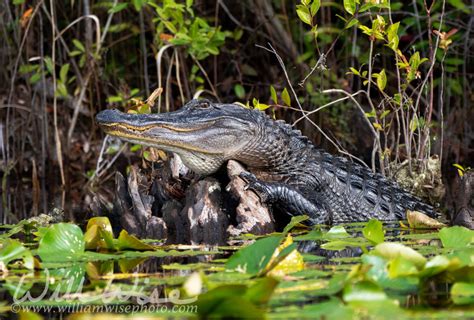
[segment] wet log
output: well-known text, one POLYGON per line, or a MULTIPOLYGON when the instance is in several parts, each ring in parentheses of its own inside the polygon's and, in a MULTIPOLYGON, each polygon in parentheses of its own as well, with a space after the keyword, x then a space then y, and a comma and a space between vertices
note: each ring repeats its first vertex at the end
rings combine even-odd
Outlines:
POLYGON ((235 161, 231 160, 228 162, 227 169, 228 175, 231 181, 225 189, 240 202, 236 209, 236 216, 237 226, 229 226, 228 233, 231 236, 237 236, 243 233, 250 233, 260 235, 270 233, 275 231, 275 226, 273 217, 268 207, 260 201, 260 199, 257 194, 250 190, 245 190, 246 182, 238 176, 245 170, 242 165, 235 161))

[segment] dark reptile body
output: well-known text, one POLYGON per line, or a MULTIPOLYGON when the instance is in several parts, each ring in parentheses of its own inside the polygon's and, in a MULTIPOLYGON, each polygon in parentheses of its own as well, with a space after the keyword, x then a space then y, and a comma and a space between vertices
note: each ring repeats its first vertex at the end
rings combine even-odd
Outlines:
POLYGON ((280 195, 286 201, 289 197, 296 202, 288 208, 283 208, 283 211, 300 210, 304 212, 287 212, 291 214, 304 213, 309 204, 300 202, 308 201, 316 205, 317 217, 312 217, 313 223, 333 223, 363 221, 375 218, 386 221, 406 219, 406 210, 413 210, 420 211, 434 218, 438 216, 434 208, 400 187, 394 182, 387 179, 380 174, 372 172, 369 168, 350 161, 346 158, 332 155, 325 151, 314 146, 309 139, 283 121, 275 121, 259 113, 256 117, 256 122, 263 122, 257 136, 237 158, 249 166, 249 170, 256 174, 257 178, 264 181, 279 182, 273 186, 272 192, 280 195), (285 192, 293 192, 283 187, 288 184, 305 197, 294 195, 281 195, 285 192))
MULTIPOLYGON (((434 218, 439 216, 432 207, 401 188, 395 183, 359 164, 350 161, 346 158, 332 155, 314 146, 309 139, 283 121, 275 121, 260 111, 241 108, 237 105, 213 103, 206 100, 191 100, 180 110, 162 115, 168 122, 182 124, 207 122, 211 123, 219 118, 228 120, 211 129, 220 132, 221 138, 227 134, 234 138, 234 143, 244 143, 236 148, 228 148, 228 154, 211 156, 216 158, 207 158, 199 154, 182 153, 183 158, 190 157, 199 164, 198 168, 208 167, 207 162, 223 163, 227 160, 233 159, 245 164, 254 176, 244 177, 249 183, 249 187, 257 192, 263 200, 269 202, 280 210, 291 215, 306 214, 310 216, 310 222, 314 224, 364 221, 374 218, 385 221, 405 219, 407 210, 420 211, 434 218), (240 123, 246 123, 241 132, 234 130, 240 123)), ((126 115, 117 111, 105 110, 97 116, 98 124, 126 121, 138 125, 153 123, 158 115, 126 115)), ((212 142, 226 148, 231 143, 218 144, 217 140, 212 142)), ((206 174, 213 173, 207 169, 206 174)), ((180 153, 179 147, 175 152, 180 153)))

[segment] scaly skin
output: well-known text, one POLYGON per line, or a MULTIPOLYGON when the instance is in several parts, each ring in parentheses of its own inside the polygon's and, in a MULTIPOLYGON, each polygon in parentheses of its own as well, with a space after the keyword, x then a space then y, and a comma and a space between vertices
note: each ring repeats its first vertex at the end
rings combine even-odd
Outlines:
POLYGON ((311 224, 321 224, 362 221, 374 218, 385 221, 405 219, 406 210, 415 210, 423 212, 432 217, 438 217, 433 208, 379 174, 374 174, 370 170, 343 157, 334 156, 316 147, 298 131, 294 130, 287 123, 272 120, 262 112, 243 108, 237 105, 212 103, 206 100, 192 100, 178 111, 160 114, 142 115, 125 114, 115 110, 106 110, 97 115, 97 122, 107 133, 129 141, 159 148, 179 154, 186 165, 198 174, 207 175, 217 171, 226 161, 233 159, 245 164, 251 173, 242 176, 248 183, 248 188, 253 189, 263 200, 274 207, 291 215, 308 214, 311 224))

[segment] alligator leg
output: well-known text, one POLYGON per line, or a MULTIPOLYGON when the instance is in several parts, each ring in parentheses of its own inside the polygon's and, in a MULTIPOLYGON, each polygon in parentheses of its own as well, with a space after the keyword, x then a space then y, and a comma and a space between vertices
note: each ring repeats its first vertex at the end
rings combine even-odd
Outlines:
POLYGON ((242 172, 239 176, 247 182, 246 190, 247 189, 253 190, 260 198, 262 202, 270 204, 277 207, 290 215, 307 214, 310 218, 310 224, 325 224, 331 221, 329 212, 322 204, 313 202, 308 199, 299 191, 297 189, 283 183, 271 182, 266 182, 258 180, 252 173, 246 172, 242 172))

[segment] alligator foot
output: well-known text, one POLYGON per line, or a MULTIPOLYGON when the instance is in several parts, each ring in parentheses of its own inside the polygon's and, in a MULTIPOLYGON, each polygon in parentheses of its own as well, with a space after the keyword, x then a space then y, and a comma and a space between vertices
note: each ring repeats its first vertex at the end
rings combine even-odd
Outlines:
POLYGON ((272 193, 270 189, 267 184, 258 180, 255 175, 249 172, 245 171, 244 171, 239 174, 239 175, 247 184, 245 185, 244 190, 251 190, 255 192, 263 203, 270 203, 272 199, 272 193))
POLYGON ((310 217, 310 224, 324 224, 330 222, 330 215, 328 210, 320 203, 310 200, 297 189, 286 184, 274 182, 267 182, 259 180, 253 174, 246 172, 242 172, 239 176, 247 182, 246 190, 247 189, 253 190, 260 198, 262 202, 271 204, 287 214, 292 215, 290 216, 305 214, 310 217))

